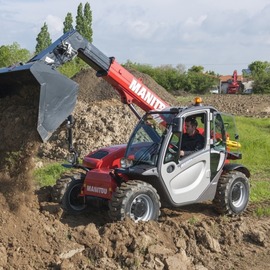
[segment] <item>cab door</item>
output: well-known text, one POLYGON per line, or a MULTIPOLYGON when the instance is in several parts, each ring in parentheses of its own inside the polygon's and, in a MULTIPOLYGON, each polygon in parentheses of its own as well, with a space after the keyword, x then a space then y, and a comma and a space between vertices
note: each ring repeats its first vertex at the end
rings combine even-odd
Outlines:
POLYGON ((182 205, 197 201, 203 192, 209 185, 211 177, 210 162, 210 130, 209 126, 210 118, 210 113, 207 109, 200 111, 196 111, 196 114, 186 114, 181 117, 182 132, 178 135, 180 140, 177 143, 177 135, 172 133, 170 138, 166 146, 162 163, 160 161, 160 170, 162 179, 164 182, 173 203, 182 205), (175 150, 181 146, 181 137, 184 132, 184 122, 186 117, 195 117, 199 124, 205 139, 205 143, 203 149, 197 151, 185 157, 181 158, 176 157, 180 152, 175 150))
POLYGON ((225 162, 226 162, 226 139, 225 128, 222 117, 219 113, 215 112, 213 112, 212 116, 212 120, 210 123, 210 145, 211 149, 210 156, 211 180, 211 182, 223 167, 225 162))

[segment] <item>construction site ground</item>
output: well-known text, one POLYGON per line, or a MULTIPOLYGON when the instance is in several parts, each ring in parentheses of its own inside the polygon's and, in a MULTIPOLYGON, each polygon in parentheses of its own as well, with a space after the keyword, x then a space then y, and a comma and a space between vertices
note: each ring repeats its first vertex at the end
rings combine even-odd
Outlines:
MULTIPOLYGON (((158 221, 133 223, 130 219, 113 223, 109 218, 106 209, 90 209, 88 213, 78 216, 74 216, 64 213, 59 205, 51 201, 50 186, 39 188, 33 180, 33 170, 49 162, 63 160, 67 153, 65 124, 58 129, 47 143, 42 143, 36 130, 38 96, 27 87, 21 91, 21 95, 0 99, 0 256, 0 269, 21 269, 131 269, 204 270, 251 269, 264 270, 270 268, 270 217, 257 218, 253 213, 258 205, 250 203, 247 210, 241 217, 227 217, 217 215, 211 203, 207 202, 178 208, 162 208, 161 215, 158 221)), ((97 79, 93 70, 82 70, 74 79, 80 86, 79 98, 74 112, 75 120, 74 137, 75 145, 82 157, 90 151, 108 145, 126 143, 137 120, 127 106, 122 104, 116 91, 101 78, 97 79)), ((207 95, 203 97, 205 104, 210 104, 225 112, 250 117, 265 117, 270 119, 270 95, 207 95)), ((176 98, 154 82, 149 76, 132 71, 136 77, 142 77, 145 84, 170 104, 176 104, 176 98)), ((261 204, 270 208, 270 199, 261 204)), ((193 100, 189 100, 184 104, 176 105, 189 105, 193 100)), ((261 180, 252 175, 253 181, 261 180)))

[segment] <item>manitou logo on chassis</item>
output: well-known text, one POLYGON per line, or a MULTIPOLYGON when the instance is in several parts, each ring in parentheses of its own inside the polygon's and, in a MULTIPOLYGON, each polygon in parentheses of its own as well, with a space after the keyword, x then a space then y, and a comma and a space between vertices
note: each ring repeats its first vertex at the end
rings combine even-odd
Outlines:
POLYGON ((94 186, 87 186, 87 191, 101 194, 107 194, 108 190, 105 188, 98 187, 94 186))
POLYGON ((158 99, 151 91, 144 86, 141 85, 134 77, 129 87, 130 89, 145 101, 156 110, 161 110, 165 108, 166 106, 163 102, 158 99))

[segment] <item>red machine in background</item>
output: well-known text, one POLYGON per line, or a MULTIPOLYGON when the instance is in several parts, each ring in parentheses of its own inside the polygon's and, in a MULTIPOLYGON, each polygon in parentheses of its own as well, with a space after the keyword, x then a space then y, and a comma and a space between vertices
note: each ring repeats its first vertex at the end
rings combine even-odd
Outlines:
POLYGON ((228 80, 229 85, 227 91, 228 94, 238 94, 239 92, 240 86, 237 79, 237 72, 238 71, 234 70, 232 78, 232 80, 228 80))

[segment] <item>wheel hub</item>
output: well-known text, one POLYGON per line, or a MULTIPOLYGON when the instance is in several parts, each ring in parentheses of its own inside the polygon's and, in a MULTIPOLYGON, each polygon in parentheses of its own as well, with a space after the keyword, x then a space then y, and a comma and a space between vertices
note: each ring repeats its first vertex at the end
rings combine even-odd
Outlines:
POLYGON ((149 220, 151 217, 153 213, 153 203, 148 195, 145 194, 141 194, 139 195, 133 199, 130 210, 131 216, 135 221, 143 220, 149 220))
POLYGON ((144 201, 139 201, 135 203, 132 208, 132 213, 137 217, 142 217, 145 213, 147 209, 147 208, 144 201))
POLYGON ((242 183, 238 183, 233 187, 232 192, 232 202, 235 207, 237 207, 241 205, 242 203, 243 198, 244 200, 243 189, 243 185, 242 183))
POLYGON ((240 187, 236 187, 233 189, 232 196, 232 200, 234 201, 238 201, 241 196, 241 188, 240 187))

